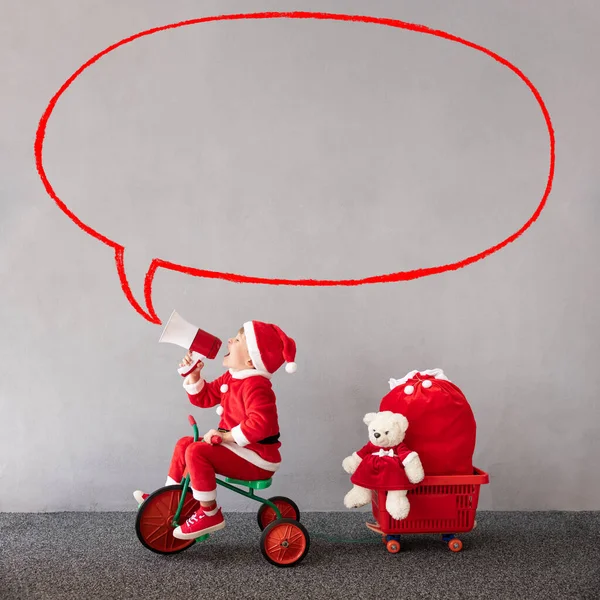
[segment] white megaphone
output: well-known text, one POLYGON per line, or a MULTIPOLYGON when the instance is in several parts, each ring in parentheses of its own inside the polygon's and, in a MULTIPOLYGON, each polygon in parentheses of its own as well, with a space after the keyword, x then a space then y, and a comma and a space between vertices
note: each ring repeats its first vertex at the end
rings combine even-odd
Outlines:
POLYGON ((160 337, 159 342, 175 344, 189 351, 192 357, 192 364, 178 368, 178 372, 184 377, 191 373, 195 368, 199 362, 205 359, 214 359, 217 355, 222 343, 220 339, 194 326, 186 321, 174 310, 171 315, 160 337))

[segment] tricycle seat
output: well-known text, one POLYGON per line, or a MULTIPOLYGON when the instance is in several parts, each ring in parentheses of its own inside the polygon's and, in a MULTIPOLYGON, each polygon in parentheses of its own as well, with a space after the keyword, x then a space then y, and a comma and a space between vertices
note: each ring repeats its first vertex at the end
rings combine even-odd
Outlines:
POLYGON ((253 489, 257 490, 261 490, 270 487, 272 483, 272 479, 262 480, 241 480, 225 477, 225 482, 232 484, 243 486, 253 489))

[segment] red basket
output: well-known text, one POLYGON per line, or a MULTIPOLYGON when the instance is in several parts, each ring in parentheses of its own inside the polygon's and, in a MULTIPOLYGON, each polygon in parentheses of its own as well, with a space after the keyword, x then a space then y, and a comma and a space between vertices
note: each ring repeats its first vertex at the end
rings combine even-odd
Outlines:
POLYGON ((386 491, 372 491, 372 506, 373 514, 382 533, 387 534, 431 533, 452 534, 471 531, 474 525, 479 496, 480 486, 489 483, 489 474, 475 468, 474 475, 428 476, 414 489, 408 492, 407 496, 410 502, 410 512, 407 518, 400 521, 393 519, 385 509, 386 491))

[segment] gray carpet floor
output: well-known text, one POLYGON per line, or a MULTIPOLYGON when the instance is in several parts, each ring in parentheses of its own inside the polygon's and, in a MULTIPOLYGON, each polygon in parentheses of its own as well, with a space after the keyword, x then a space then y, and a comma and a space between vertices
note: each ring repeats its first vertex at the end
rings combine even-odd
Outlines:
POLYGON ((259 530, 253 514, 227 514, 227 528, 178 555, 162 556, 150 552, 139 543, 134 530, 135 513, 107 513, 0 514, 0 599, 5 600, 186 599, 259 598, 263 600, 375 598, 379 600, 407 598, 447 599, 462 598, 544 600, 557 599, 600 600, 600 513, 478 513, 478 529, 463 536, 464 551, 452 554, 438 536, 405 536, 400 554, 389 554, 377 535, 364 528, 367 513, 312 513, 301 518, 311 535, 311 550, 302 563, 293 568, 281 569, 266 563, 259 550, 259 530))

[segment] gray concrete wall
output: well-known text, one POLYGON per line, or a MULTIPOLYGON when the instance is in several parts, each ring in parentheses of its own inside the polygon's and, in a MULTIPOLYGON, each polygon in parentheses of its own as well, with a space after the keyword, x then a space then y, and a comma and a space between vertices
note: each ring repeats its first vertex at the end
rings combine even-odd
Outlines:
MULTIPOLYGON (((349 287, 306 287, 238 284, 159 269, 153 281, 153 306, 162 321, 175 308, 192 322, 226 339, 248 318, 278 323, 298 341, 298 373, 275 375, 285 459, 272 491, 295 498, 303 510, 344 510, 342 499, 349 485, 340 461, 367 440, 362 414, 376 409, 391 377, 400 378, 410 370, 441 367, 469 398, 479 424, 476 464, 492 474, 480 504, 485 509, 600 509, 598 382, 598 190, 599 6, 592 2, 496 2, 269 2, 113 1, 100 3, 53 0, 4 4, 0 28, 2 86, 0 120, 0 268, 2 337, 0 341, 0 511, 117 510, 133 507, 132 489, 152 489, 163 484, 174 441, 189 431, 186 415, 193 412, 204 431, 218 423, 213 410, 201 411, 189 406, 174 368, 181 354, 176 347, 157 344, 161 329, 135 312, 121 289, 112 248, 81 231, 48 196, 35 169, 33 146, 37 125, 52 96, 80 65, 107 46, 139 31, 174 22, 223 13, 301 9, 394 18, 443 30, 493 50, 517 66, 539 88, 556 128, 556 179, 546 207, 532 227, 506 248, 465 268, 407 282, 349 287)), ((520 78, 485 54, 438 37, 380 25, 308 20, 241 21, 200 24, 161 32, 116 49, 86 70, 60 98, 47 125, 43 165, 55 192, 82 221, 125 248, 125 267, 134 297, 144 306, 143 278, 154 257, 201 269, 272 278, 351 279, 457 262, 504 240, 529 220, 544 194, 549 168, 549 135, 539 104, 520 78)), ((229 510, 255 509, 226 491, 221 498, 229 510)), ((207 376, 216 377, 222 371, 218 361, 205 367, 207 376)))

